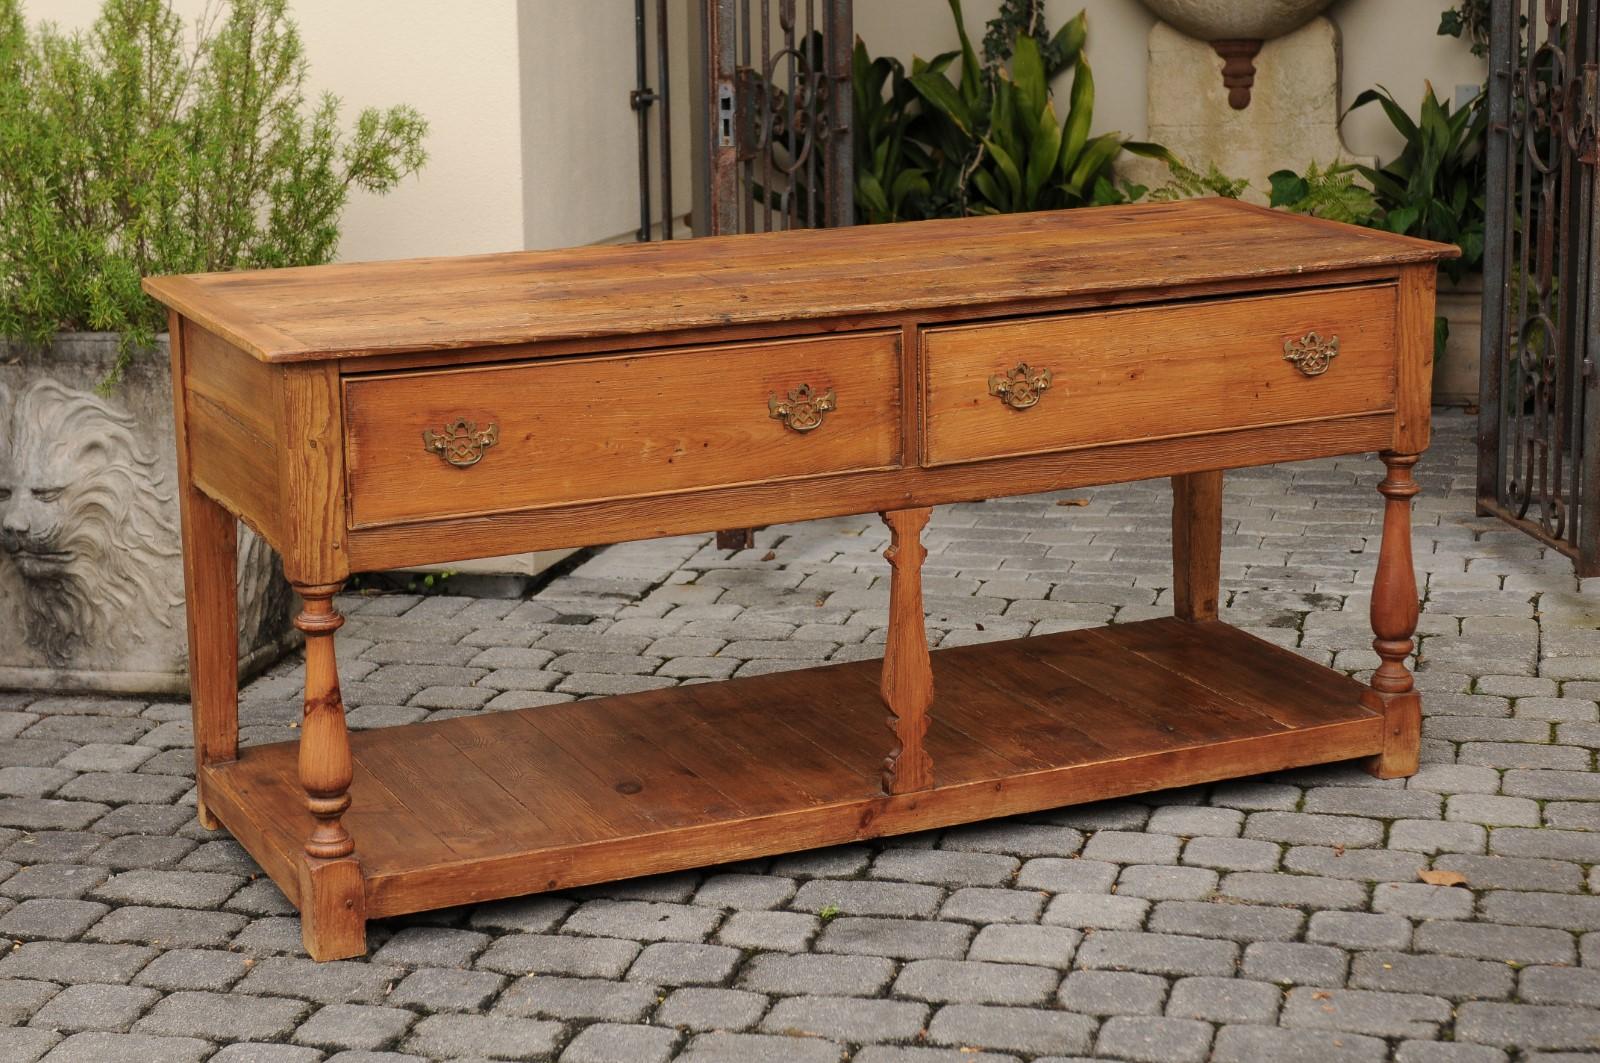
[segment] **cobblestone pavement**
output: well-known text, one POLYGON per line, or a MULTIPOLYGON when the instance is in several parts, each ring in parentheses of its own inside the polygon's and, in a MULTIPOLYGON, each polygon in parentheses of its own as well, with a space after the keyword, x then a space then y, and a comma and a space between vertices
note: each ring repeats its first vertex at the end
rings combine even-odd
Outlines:
MULTIPOLYGON (((380 1062, 425 1058, 559 1059, 562 1063, 985 1062, 1070 1059, 1458 1063, 1576 1060, 1600 1046, 1600 633, 1600 584, 1582 594, 1568 564, 1514 531, 1473 515, 1469 423, 1442 414, 1436 447, 1420 467, 1415 539, 1425 590, 1419 680, 1427 695, 1423 770, 1409 781, 1377 782, 1349 765, 1301 771, 853 846, 373 924, 367 960, 314 965, 302 955, 293 910, 234 843, 195 824, 186 705, 0 693, 0 937, 14 942, 0 960, 0 1061, 380 1062), (1467 888, 1426 884, 1423 869, 1460 872, 1467 888)), ((882 526, 862 517, 764 530, 755 549, 727 556, 701 536, 612 547, 526 600, 350 596, 339 644, 352 725, 370 727, 879 654, 886 608, 882 526)), ((1168 609, 1167 486, 1155 482, 940 509, 928 534, 930 627, 945 645, 1165 614, 1168 609)), ((1365 594, 1375 562, 1378 462, 1353 458, 1230 473, 1224 558, 1229 620, 1358 675, 1373 664, 1365 594)), ((286 739, 298 714, 298 663, 291 660, 244 691, 245 741, 286 739)))

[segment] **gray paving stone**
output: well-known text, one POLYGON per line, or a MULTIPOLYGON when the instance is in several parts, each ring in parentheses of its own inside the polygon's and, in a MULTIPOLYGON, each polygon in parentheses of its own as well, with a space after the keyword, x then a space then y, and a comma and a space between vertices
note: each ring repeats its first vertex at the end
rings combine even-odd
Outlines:
POLYGON ((1041 918, 1044 923, 1079 928, 1091 928, 1107 930, 1133 930, 1142 926, 1151 907, 1151 901, 1138 898, 1107 894, 1085 894, 1065 893, 1055 897, 1049 904, 1041 918))
POLYGON ((134 1025, 134 1032, 167 1037, 193 1037, 222 1042, 256 1040, 270 1041, 285 1038, 305 1014, 311 1012, 311 1006, 299 1000, 180 990, 167 996, 134 1025))
POLYGON ((611 938, 531 934, 515 934, 501 938, 478 958, 477 966, 486 970, 515 975, 534 973, 562 974, 589 977, 619 977, 627 970, 641 950, 638 943, 611 938))
POLYGON ((444 927, 417 926, 402 928, 371 957, 374 963, 395 965, 412 968, 423 967, 461 967, 469 965, 473 959, 489 945, 491 938, 486 934, 444 927))
POLYGON ((416 1019, 416 1014, 401 1008, 378 1006, 337 1004, 321 1007, 294 1032, 293 1040, 298 1044, 328 1049, 377 1049, 392 1044, 400 1038, 416 1019))
POLYGON ((1209 940, 1172 934, 1101 931, 1087 937, 1079 949, 1077 960, 1079 966, 1091 969, 1129 970, 1168 975, 1230 975, 1234 973, 1239 955, 1239 946, 1227 941, 1209 940))
POLYGON ((759 993, 730 989, 700 987, 674 990, 659 1007, 655 1015, 655 1022, 696 1031, 720 1030, 738 1032, 750 1029, 768 1008, 768 999, 759 993))
POLYGON ((1006 1008, 964 1004, 950 1004, 939 1009, 928 1026, 928 1039, 937 1044, 1029 1053, 1062 1052, 1082 1054, 1087 1052, 1096 1026, 1095 1021, 1086 1016, 1024 1008, 1006 1008))
POLYGON ((507 978, 486 971, 467 971, 451 968, 422 968, 406 976, 386 999, 389 1004, 411 1008, 426 1012, 469 1012, 483 1009, 508 982, 507 978))
POLYGON ((1304 922, 1303 914, 1294 910, 1253 905, 1192 902, 1183 901, 1166 901, 1155 905, 1147 925, 1152 931, 1229 939, 1244 942, 1263 940, 1290 940, 1298 935, 1304 922))
POLYGON ((1438 1033, 1440 1025, 1451 1020, 1452 1010, 1449 1002, 1438 997, 1412 993, 1333 989, 1321 990, 1301 987, 1289 990, 1281 1017, 1283 1026, 1346 1030, 1375 1036, 1432 1039, 1438 1033))
POLYGON ((650 941, 703 941, 722 919, 721 913, 712 909, 687 905, 601 899, 587 901, 569 916, 562 929, 569 933, 650 941))
POLYGON ((646 947, 628 970, 627 976, 630 980, 659 985, 676 986, 696 984, 720 984, 730 977, 742 958, 740 951, 732 947, 671 942, 658 942, 646 947))
POLYGON ((643 984, 621 983, 603 979, 592 979, 545 975, 529 975, 513 983, 501 996, 494 1007, 497 1012, 512 1015, 567 1019, 605 1020, 619 1022, 637 1022, 657 1003, 658 987, 643 984))
POLYGON ((1161 1015, 1168 992, 1168 983, 1159 976, 1128 972, 1079 970, 1067 975, 1058 992, 1058 1001, 1064 1008, 1092 1015, 1161 1015))
POLYGON ((1212 894, 1219 880, 1218 872, 1205 868, 1156 865, 1133 865, 1125 868, 1120 876, 1116 887, 1119 895, 1143 898, 1156 901, 1203 900, 1212 894))
POLYGON ((154 1059, 166 1063, 198 1063, 212 1052, 214 1045, 196 1038, 98 1032, 85 1032, 72 1035, 59 1043, 44 1058, 50 1063, 151 1063, 154 1059))
POLYGON ((1457 1015, 1456 1026, 1458 1038, 1466 1040, 1525 1052, 1534 1049, 1571 1050, 1592 1049, 1600 1040, 1600 1014, 1593 1009, 1489 1002, 1471 1002, 1462 1005, 1457 1015))
POLYGON ((200 948, 225 946, 249 921, 247 916, 229 913, 131 905, 118 908, 96 923, 85 935, 89 940, 116 943, 141 943, 167 948, 200 948))
POLYGON ((1194 977, 1181 979, 1173 985, 1165 1013, 1173 1017, 1218 1023, 1237 1022, 1274 1023, 1283 999, 1283 990, 1271 984, 1239 978, 1194 977))
MULTIPOLYGON (((42 1057, 63 1038, 57 1031, 37 1029, 19 1029, 8 1031, 6 1043, 0 1046, 0 1060, 4 1063, 33 1063, 42 1057)), ((95 1056, 95 1063, 99 1063, 99 1059, 95 1056)), ((78 1059, 83 1060, 83 1056, 79 1054, 78 1059)), ((64 1060, 70 1057, 62 1056, 64 1060)))
POLYGON ((994 924, 982 927, 972 942, 967 955, 970 960, 1032 965, 1065 969, 1070 965, 1082 936, 1078 931, 1062 927, 994 924))
POLYGON ((110 909, 101 903, 64 899, 34 898, 22 901, 0 918, 0 936, 18 940, 54 939, 65 940, 76 938, 96 922, 110 909))
POLYGON ((1353 959, 1350 983, 1352 987, 1398 992, 1424 993, 1456 1000, 1505 998, 1511 994, 1516 982, 1515 972, 1503 962, 1485 961, 1449 956, 1414 955, 1382 951, 1355 955, 1353 959))
POLYGON ((805 949, 820 930, 823 921, 816 917, 799 912, 732 912, 716 933, 716 942, 742 949, 760 950, 799 951, 805 949))
POLYGON ((1344 984, 1348 966, 1346 954, 1332 947, 1299 943, 1263 942, 1249 944, 1245 950, 1241 969, 1245 976, 1284 985, 1339 986, 1344 984))
POLYGON ((517 1060, 547 1056, 556 1048, 562 1035, 562 1026, 557 1022, 492 1015, 451 1015, 430 1015, 418 1021, 402 1045, 402 1050, 433 1058, 449 1058, 473 1055, 494 1059, 517 1060))
POLYGON ((24 979, 0 979, 0 1027, 12 1027, 19 1026, 60 991, 62 987, 49 982, 24 979))
POLYGON ((161 953, 134 976, 133 983, 164 990, 226 990, 244 977, 250 967, 248 958, 237 953, 223 951, 176 948, 161 953))
POLYGON ((940 1003, 972 1003, 1014 1005, 1042 1003, 1050 997, 1057 985, 1059 974, 1049 968, 1019 964, 973 961, 917 960, 906 964, 892 987, 895 995, 940 1003))
POLYGON ((964 956, 973 928, 964 924, 914 920, 839 917, 827 923, 814 946, 818 951, 891 957, 899 959, 942 958, 956 959, 964 956))
POLYGON ((141 946, 40 941, 22 944, 0 960, 0 978, 16 978, 58 982, 64 984, 83 982, 126 983, 156 955, 156 950, 141 946))
POLYGON ((794 880, 775 876, 736 874, 711 875, 694 894, 694 903, 708 906, 741 910, 770 910, 785 904, 796 894, 797 886, 794 880))
POLYGON ((740 973, 739 984, 741 988, 764 993, 788 995, 831 995, 868 996, 877 994, 888 985, 895 972, 895 964, 887 958, 872 956, 791 955, 767 953, 753 956, 740 973))
POLYGON ((1037 923, 1048 896, 1042 892, 999 888, 965 887, 953 891, 945 900, 938 912, 940 919, 978 923, 1037 923))
POLYGON ((559 1057, 563 1063, 665 1063, 670 1057, 678 1038, 674 1031, 646 1026, 602 1023, 583 1028, 559 1057))
MULTIPOLYGON (((790 903, 796 910, 816 913, 826 910, 858 916, 928 917, 936 913, 946 894, 938 886, 903 882, 880 882, 855 880, 816 879, 803 884, 790 903)), ((968 854, 945 854, 951 856, 968 854)))
POLYGON ((1213 1031, 1208 1023, 1192 1019, 1115 1016, 1107 1020, 1100 1030, 1096 1045, 1096 1053, 1110 1057, 1152 1063, 1203 1063, 1208 1058, 1213 1031))
POLYGON ((240 994, 265 994, 298 998, 322 1004, 347 1003, 380 1004, 389 987, 405 975, 402 969, 368 962, 346 961, 317 962, 297 957, 269 957, 257 961, 236 989, 240 994))
POLYGON ((153 989, 117 984, 106 985, 86 983, 66 987, 33 1015, 30 1024, 36 1027, 67 1032, 91 1030, 125 1032, 161 995, 153 989))
POLYGON ((836 1044, 815 1038, 720 1032, 697 1034, 676 1058, 677 1063, 837 1063, 844 1058, 844 1050, 836 1044))
POLYGON ((1487 1046, 1423 1041, 1409 1041, 1400 1045, 1395 1054, 1395 1063, 1508 1063, 1505 1052, 1487 1046))
POLYGON ((789 1036, 814 1036, 841 1042, 864 1043, 880 1041, 907 1041, 915 1038, 924 1028, 929 1010, 924 1004, 893 1000, 803 996, 783 998, 776 1003, 761 1022, 761 1031, 789 1036))
MULTIPOLYGON (((208 1063, 317 1063, 324 1058, 324 1053, 317 1049, 304 1046, 253 1042, 247 1042, 223 1046, 217 1053, 209 1058, 208 1063)), ((409 1061, 413 1057, 400 1057, 409 1061)), ((369 1063, 380 1063, 375 1060, 369 1063)))
POLYGON ((1338 1031, 1303 1030, 1251 1025, 1229 1025, 1221 1028, 1216 1035, 1213 1047, 1213 1063, 1275 1063, 1287 1060, 1314 1060, 1318 1063, 1383 1063, 1388 1057, 1388 1044, 1377 1038, 1338 1031))

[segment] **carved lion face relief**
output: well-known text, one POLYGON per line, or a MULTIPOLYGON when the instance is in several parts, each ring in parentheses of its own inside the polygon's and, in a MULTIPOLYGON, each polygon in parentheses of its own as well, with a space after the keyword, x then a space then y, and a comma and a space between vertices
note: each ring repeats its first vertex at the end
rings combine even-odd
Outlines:
POLYGON ((177 589, 162 585, 177 542, 170 514, 172 499, 156 461, 136 440, 134 418, 90 393, 74 390, 48 378, 33 382, 14 399, 0 387, 0 561, 14 566, 26 590, 21 603, 27 640, 55 667, 72 663, 85 647, 100 643, 123 645, 149 637, 153 625, 171 625, 170 606, 181 598, 177 589))

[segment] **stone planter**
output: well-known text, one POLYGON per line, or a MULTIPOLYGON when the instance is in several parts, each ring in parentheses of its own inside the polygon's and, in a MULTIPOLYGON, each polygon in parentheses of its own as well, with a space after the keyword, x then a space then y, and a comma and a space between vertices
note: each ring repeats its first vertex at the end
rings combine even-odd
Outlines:
MULTIPOLYGON (((164 336, 160 351, 138 358, 115 389, 103 396, 96 389, 116 357, 117 337, 111 334, 61 334, 47 352, 0 346, 0 633, 0 688, 154 694, 187 694, 187 647, 169 364, 164 336)), ((241 528, 238 557, 241 673, 257 673, 298 642, 290 622, 293 596, 274 551, 248 528, 241 528)))
POLYGON ((1449 334, 1443 353, 1436 353, 1433 376, 1433 402, 1440 405, 1474 406, 1479 402, 1482 317, 1482 274, 1473 273, 1457 286, 1441 273, 1437 297, 1437 313, 1449 321, 1449 334))

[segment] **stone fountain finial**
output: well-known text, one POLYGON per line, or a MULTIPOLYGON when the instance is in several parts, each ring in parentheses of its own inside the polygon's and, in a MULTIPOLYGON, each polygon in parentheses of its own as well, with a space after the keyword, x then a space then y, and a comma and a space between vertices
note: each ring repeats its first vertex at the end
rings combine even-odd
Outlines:
POLYGON ((1236 110, 1243 110, 1249 105, 1256 72, 1254 62, 1263 42, 1291 32, 1308 22, 1330 4, 1332 0, 1142 0, 1146 7, 1164 21, 1187 35, 1209 43, 1224 61, 1223 80, 1229 91, 1229 105, 1236 110))

